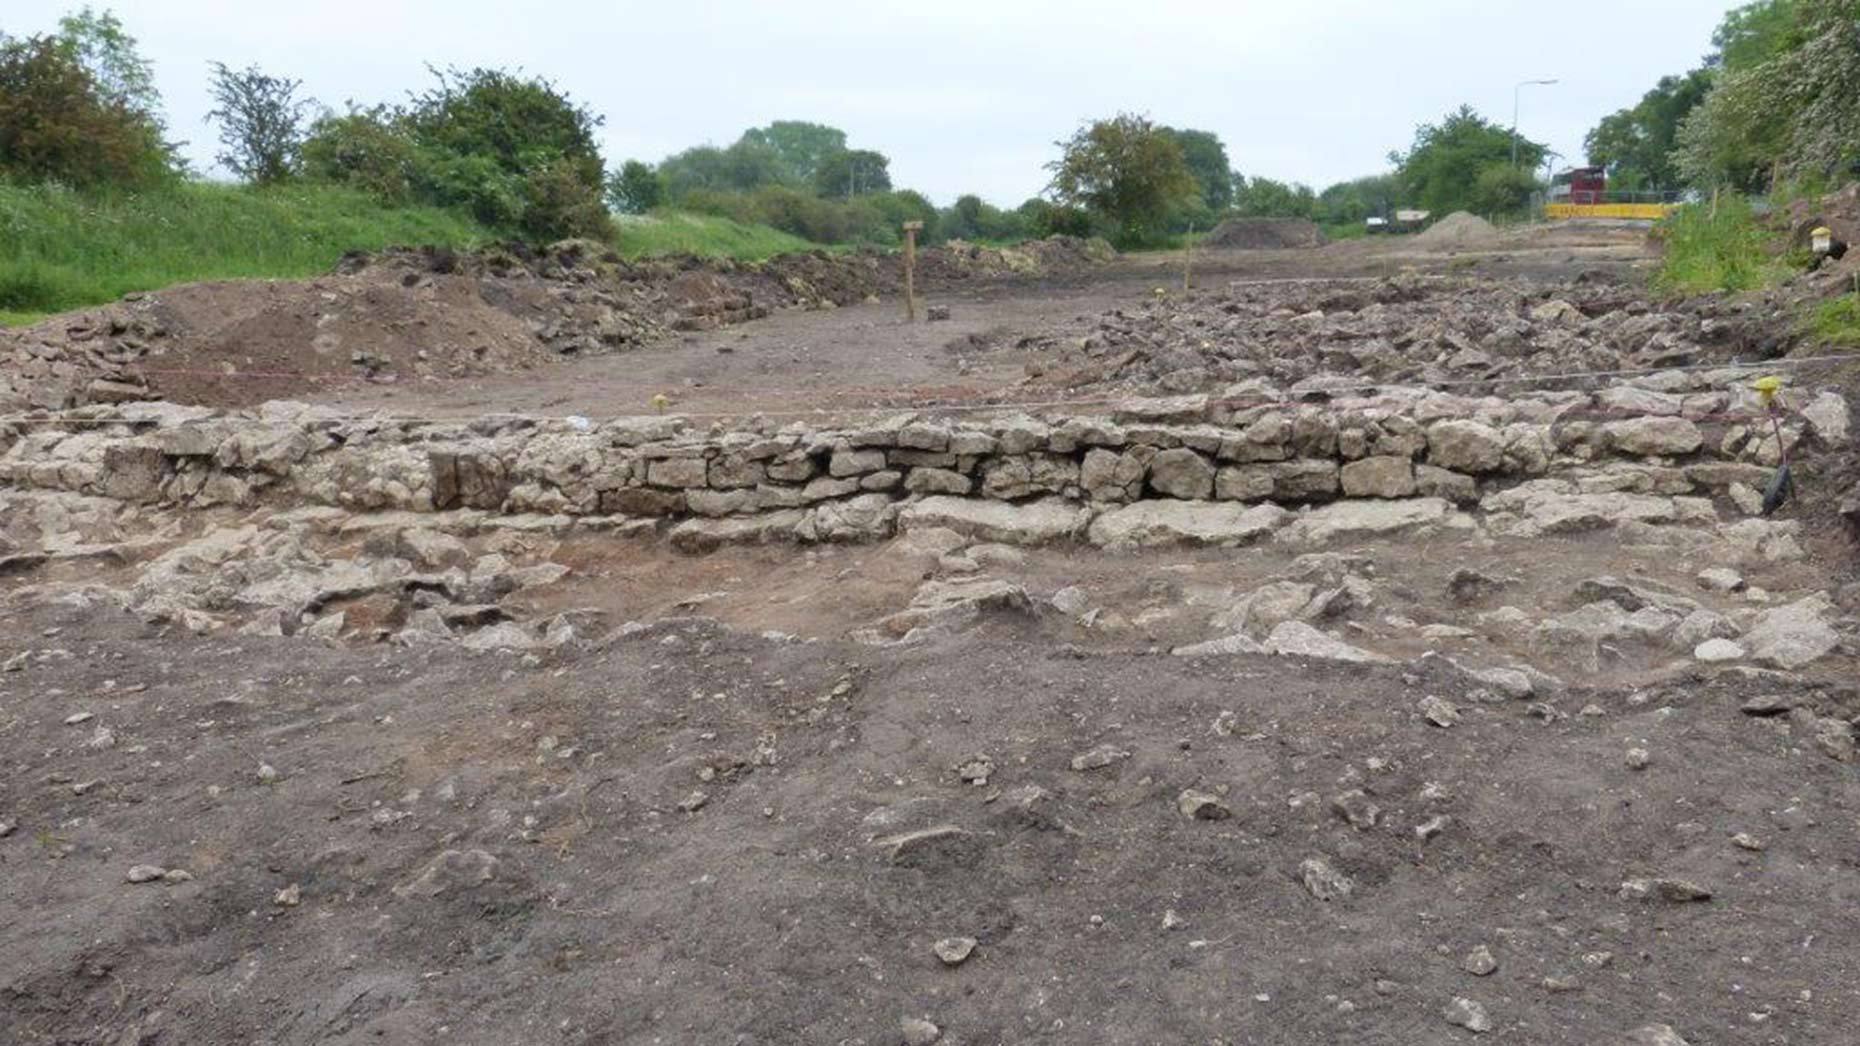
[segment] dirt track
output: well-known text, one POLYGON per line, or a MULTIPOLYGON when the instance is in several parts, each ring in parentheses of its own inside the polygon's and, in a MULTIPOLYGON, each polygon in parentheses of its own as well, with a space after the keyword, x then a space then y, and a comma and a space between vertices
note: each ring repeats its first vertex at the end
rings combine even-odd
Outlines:
MULTIPOLYGON (((949 498, 909 485, 882 526, 849 543, 714 538, 753 516, 661 520, 508 500, 485 507, 342 501, 377 478, 323 464, 376 450, 392 463, 466 437, 375 420, 194 419, 179 427, 23 426, 1 450, 0 571, 0 911, 0 1043, 1357 1043, 1848 1044, 1860 1003, 1860 796, 1853 724, 1860 719, 1860 565, 1835 505, 1853 469, 1849 379, 1812 367, 1793 372, 1789 416, 1802 492, 1773 519, 1752 518, 1742 480, 1769 470, 1748 431, 1745 371, 1665 370, 1643 384, 1542 391, 1525 378, 1582 360, 1723 362, 1761 340, 1755 311, 1655 309, 1626 280, 1645 259, 1635 233, 1555 230, 1476 254, 1417 253, 1398 242, 1195 256, 1196 295, 1177 295, 1180 257, 1149 256, 1043 280, 985 280, 931 294, 952 319, 904 327, 894 302, 791 311, 618 353, 491 374, 300 389, 320 406, 461 419, 472 446, 534 434, 516 460, 554 469, 548 439, 606 439, 544 418, 642 413, 664 392, 674 413, 774 416, 755 433, 700 415, 691 437, 769 441, 792 410, 813 429, 878 405, 1220 391, 1239 382, 1316 391, 1297 409, 1322 412, 1324 381, 1471 390, 1344 409, 1326 437, 1345 469, 1396 464, 1391 487, 1270 493, 1271 533, 1109 541, 1096 526, 1126 511, 1212 512, 1213 466, 1183 447, 1150 455, 1209 472, 1199 493, 1153 466, 1107 501, 1051 443, 1028 459, 1079 473, 1038 496, 1003 494, 949 498), (1065 538, 914 513, 938 500, 1027 513, 1062 501, 1098 522, 1065 538), (164 483, 219 470, 185 499, 101 495, 151 455, 164 483), (1626 449, 1596 431, 1668 435, 1697 421, 1697 446, 1626 449), (1452 472, 1447 437, 1487 432, 1496 458, 1452 472), (237 422, 253 429, 164 455, 162 441, 237 422), (1415 497, 1426 468, 1471 491, 1415 497), (1444 431, 1424 407, 1492 421, 1444 431)), ((1220 426, 1125 420, 1115 439, 1252 433, 1286 396, 1220 426)), ((969 486, 951 454, 880 443, 875 465, 969 486)), ((857 491, 849 445, 766 460, 857 491)), ((1281 435, 1260 461, 1217 459, 1224 478, 1320 461, 1281 435)), ((601 470, 570 455, 564 489, 601 470)))

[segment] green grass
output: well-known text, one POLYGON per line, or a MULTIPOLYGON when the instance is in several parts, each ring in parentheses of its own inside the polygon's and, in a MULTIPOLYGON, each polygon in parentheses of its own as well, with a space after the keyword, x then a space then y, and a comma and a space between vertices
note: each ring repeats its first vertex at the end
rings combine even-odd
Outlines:
POLYGON ((1822 302, 1811 311, 1804 326, 1808 335, 1821 345, 1832 346, 1860 346, 1860 290, 1822 302))
POLYGON ((328 186, 298 185, 266 189, 192 182, 141 193, 82 194, 49 185, 22 186, 0 183, 0 323, 21 323, 40 314, 115 300, 126 293, 205 279, 238 278, 297 278, 327 272, 346 250, 424 243, 466 248, 495 238, 492 232, 460 215, 435 208, 385 205, 364 193, 328 186))
POLYGON ((723 217, 668 210, 647 215, 618 217, 618 248, 627 259, 674 254, 689 254, 712 257, 727 257, 742 261, 761 261, 780 254, 829 248, 764 225, 747 224, 723 217))
POLYGON ((1657 227, 1665 242, 1665 257, 1653 283, 1656 290, 1668 293, 1701 293, 1752 290, 1770 286, 1793 271, 1773 250, 1773 235, 1761 225, 1745 198, 1728 194, 1719 200, 1715 210, 1708 202, 1684 206, 1657 227))

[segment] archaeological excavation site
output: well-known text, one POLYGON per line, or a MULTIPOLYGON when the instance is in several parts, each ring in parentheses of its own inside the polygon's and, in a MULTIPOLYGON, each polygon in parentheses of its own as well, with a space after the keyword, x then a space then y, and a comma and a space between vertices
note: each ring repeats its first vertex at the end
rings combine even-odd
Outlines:
POLYGON ((1645 229, 1565 226, 1462 232, 1445 223, 1418 238, 1122 256, 1084 239, 925 250, 908 322, 895 254, 794 254, 763 263, 624 260, 597 245, 360 253, 313 280, 187 284, 0 332, 0 940, 0 1040, 51 1043, 1849 1043, 1860 1011, 1860 806, 1854 725, 1860 714, 1860 461, 1853 428, 1860 358, 1804 335, 1789 309, 1836 272, 1758 294, 1655 297, 1645 229))

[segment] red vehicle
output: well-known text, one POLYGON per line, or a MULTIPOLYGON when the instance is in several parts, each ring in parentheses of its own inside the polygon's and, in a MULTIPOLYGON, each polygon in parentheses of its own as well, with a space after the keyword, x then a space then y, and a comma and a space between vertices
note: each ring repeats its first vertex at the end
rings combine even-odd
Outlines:
POLYGON ((1606 198, 1606 176, 1604 167, 1589 167, 1571 168, 1557 174, 1553 180, 1549 195, 1550 202, 1555 203, 1592 205, 1610 202, 1606 198))

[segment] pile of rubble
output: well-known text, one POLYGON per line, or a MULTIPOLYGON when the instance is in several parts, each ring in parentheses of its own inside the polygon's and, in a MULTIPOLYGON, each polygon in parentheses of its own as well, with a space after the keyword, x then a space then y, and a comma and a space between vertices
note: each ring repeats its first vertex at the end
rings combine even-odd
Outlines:
POLYGON ((1259 377, 1296 390, 1368 382, 1469 385, 1545 374, 1677 367, 1733 358, 1769 358, 1788 348, 1775 332, 1789 329, 1737 305, 1710 299, 1671 305, 1648 301, 1642 294, 1604 283, 1572 284, 1550 291, 1530 284, 1405 275, 1371 282, 1342 280, 1236 284, 1223 291, 1182 297, 1160 294, 1148 302, 1020 340, 1032 353, 1027 369, 1036 382, 1071 388, 1195 392, 1259 377))

